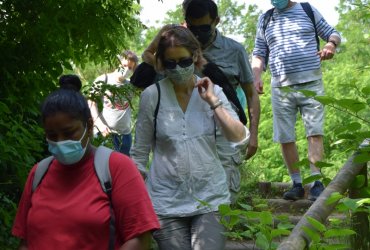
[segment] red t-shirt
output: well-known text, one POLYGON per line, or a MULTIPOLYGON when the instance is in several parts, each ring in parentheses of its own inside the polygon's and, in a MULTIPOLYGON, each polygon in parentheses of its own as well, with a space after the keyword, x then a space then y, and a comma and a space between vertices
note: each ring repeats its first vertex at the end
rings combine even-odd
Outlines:
MULTIPOLYGON (((12 230, 13 235, 26 240, 30 250, 51 249, 95 249, 99 250, 108 248, 109 242, 109 232, 110 212, 109 199, 102 189, 94 169, 94 157, 92 153, 85 159, 76 165, 64 166, 54 160, 36 190, 32 194, 32 182, 34 177, 36 165, 31 171, 28 177, 12 230)), ((112 203, 115 216, 116 228, 116 250, 125 242, 147 231, 158 229, 159 223, 153 208, 142 177, 131 159, 120 153, 113 152, 110 158, 109 163, 112 180, 112 203)))

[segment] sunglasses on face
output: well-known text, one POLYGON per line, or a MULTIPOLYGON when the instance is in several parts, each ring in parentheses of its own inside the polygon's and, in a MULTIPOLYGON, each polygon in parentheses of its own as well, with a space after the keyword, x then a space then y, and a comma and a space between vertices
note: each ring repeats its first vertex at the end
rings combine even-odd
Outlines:
POLYGON ((178 65, 182 68, 188 67, 189 66, 193 63, 193 59, 190 57, 182 59, 177 62, 174 60, 164 60, 163 63, 164 68, 169 69, 175 69, 176 67, 176 65, 178 65))
POLYGON ((197 25, 199 26, 191 25, 186 26, 193 32, 205 32, 203 33, 210 32, 211 30, 211 26, 210 24, 207 24, 203 25, 197 25))

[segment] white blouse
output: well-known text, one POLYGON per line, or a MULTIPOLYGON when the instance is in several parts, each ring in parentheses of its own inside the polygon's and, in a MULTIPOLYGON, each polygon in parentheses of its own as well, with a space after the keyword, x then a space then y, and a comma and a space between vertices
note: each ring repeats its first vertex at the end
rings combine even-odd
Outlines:
MULTIPOLYGON (((137 165, 140 171, 147 174, 146 184, 154 206, 156 213, 163 216, 175 216, 180 217, 196 215, 218 210, 219 204, 229 204, 229 194, 225 172, 218 157, 216 150, 216 140, 215 131, 218 125, 213 112, 206 102, 200 96, 196 87, 194 89, 184 114, 178 103, 171 81, 166 78, 159 82, 161 95, 158 115, 156 132, 154 135, 154 113, 158 100, 158 93, 157 88, 154 84, 146 88, 141 95, 136 127, 135 142, 131 150, 131 156, 137 165), (153 148, 153 158, 149 169, 146 168, 150 153, 153 148)), ((215 84, 214 91, 225 107, 233 117, 237 117, 221 88, 215 84)))

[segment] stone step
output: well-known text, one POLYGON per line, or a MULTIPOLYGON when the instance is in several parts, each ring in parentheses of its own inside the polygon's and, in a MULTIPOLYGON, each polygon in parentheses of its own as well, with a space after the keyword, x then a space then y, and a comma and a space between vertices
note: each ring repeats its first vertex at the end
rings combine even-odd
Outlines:
POLYGON ((304 199, 293 201, 281 199, 266 199, 267 205, 269 209, 272 213, 278 213, 299 214, 304 214, 307 210, 313 203, 314 202, 306 199, 304 199))
POLYGON ((259 248, 257 248, 254 241, 238 241, 228 240, 226 243, 225 250, 259 250, 259 248))

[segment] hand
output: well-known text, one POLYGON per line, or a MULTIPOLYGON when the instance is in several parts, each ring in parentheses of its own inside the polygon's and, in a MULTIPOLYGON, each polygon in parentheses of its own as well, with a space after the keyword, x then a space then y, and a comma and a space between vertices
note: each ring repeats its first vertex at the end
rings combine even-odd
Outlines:
POLYGON ((111 132, 109 128, 108 127, 104 127, 106 128, 101 131, 103 132, 101 132, 103 137, 107 137, 110 133, 111 132))
POLYGON ((332 59, 335 53, 335 45, 330 42, 328 42, 324 47, 323 49, 316 53, 320 56, 320 61, 332 59))
POLYGON ((203 100, 204 100, 211 106, 215 104, 217 102, 218 98, 215 96, 214 91, 214 85, 212 81, 207 77, 204 77, 199 80, 198 81, 195 85, 198 89, 199 94, 203 100))
POLYGON ((259 146, 249 145, 248 146, 246 152, 246 160, 250 159, 250 158, 256 154, 258 147, 259 146))
POLYGON ((254 85, 256 90, 258 94, 264 94, 263 87, 263 83, 261 79, 255 79, 254 81, 254 85))

